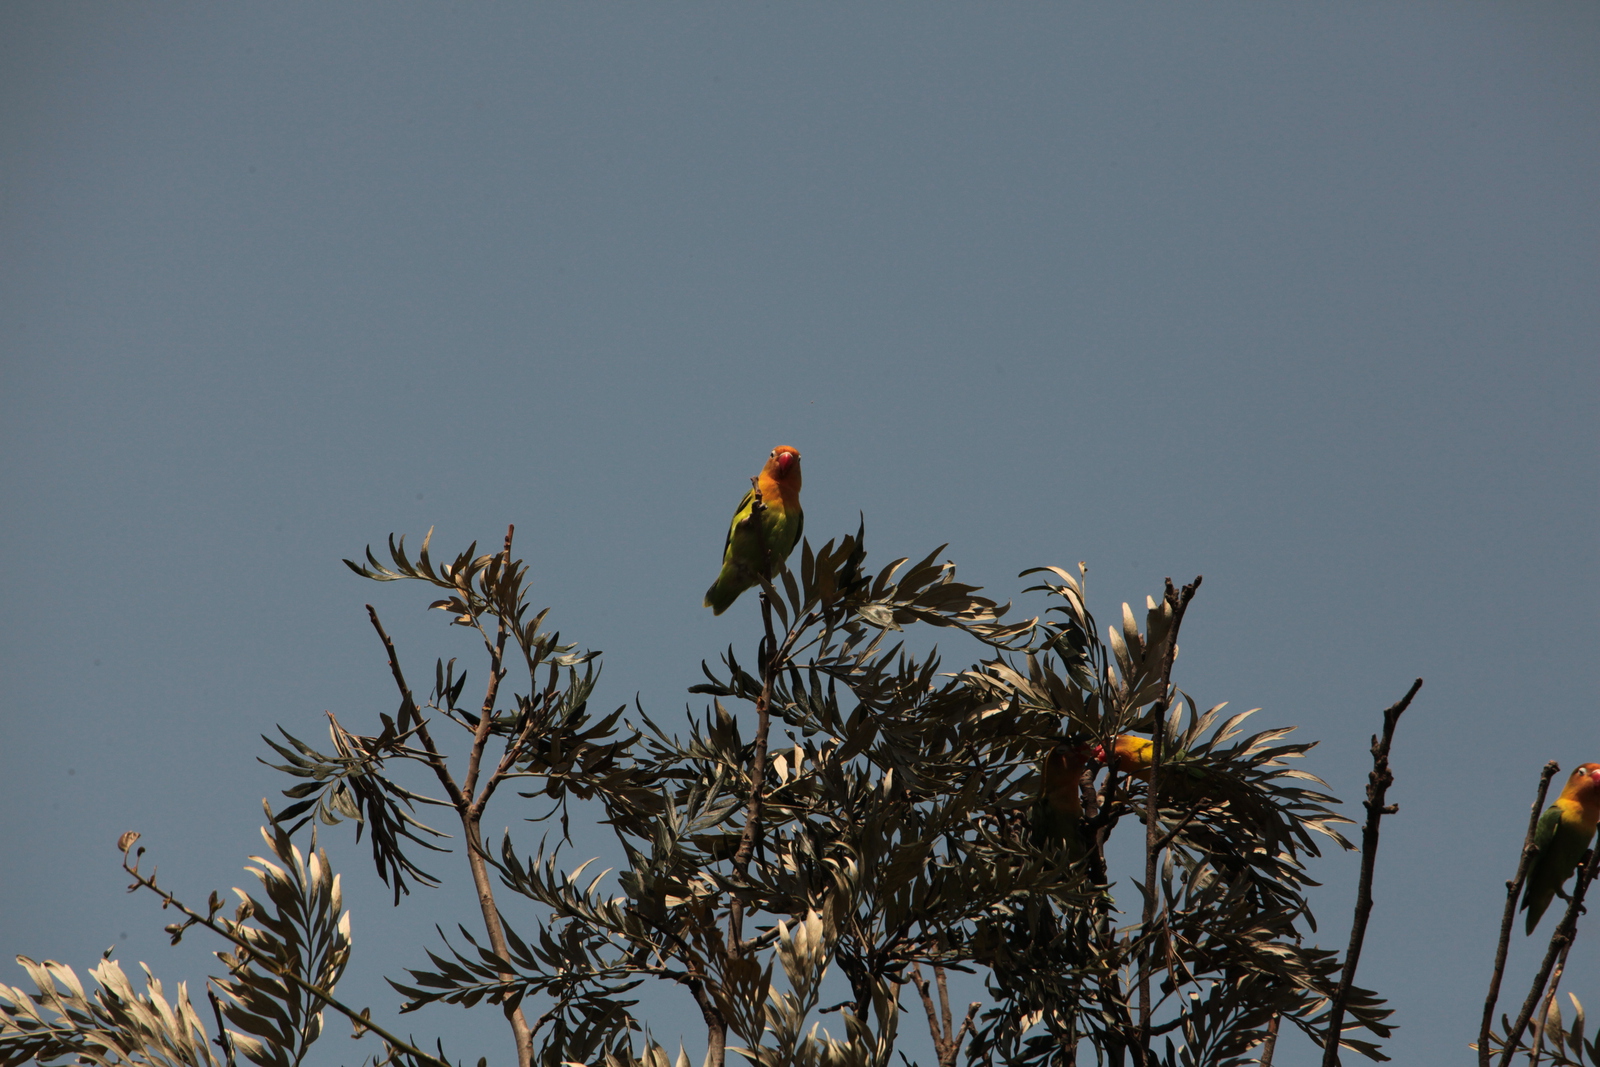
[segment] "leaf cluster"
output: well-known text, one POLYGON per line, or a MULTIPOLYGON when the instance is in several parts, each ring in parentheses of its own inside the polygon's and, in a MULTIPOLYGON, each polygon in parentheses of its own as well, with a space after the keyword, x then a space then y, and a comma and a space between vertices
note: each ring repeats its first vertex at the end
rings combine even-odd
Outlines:
MULTIPOLYGON (((209 979, 208 997, 218 1027, 210 1038, 182 982, 171 1000, 145 964, 145 992, 137 993, 109 948, 90 974, 98 988, 89 992, 69 965, 17 957, 36 987, 36 993, 0 985, 0 1065, 94 1063, 106 1067, 140 1064, 161 1067, 235 1067, 239 1056, 261 1067, 299 1067, 322 1032, 324 1010, 331 1005, 351 1018, 360 1033, 376 1028, 385 1041, 384 1055, 371 1057, 372 1067, 449 1067, 443 1056, 433 1057, 369 1024, 367 1012, 354 1012, 332 995, 348 964, 351 946, 349 913, 343 909, 340 881, 313 840, 309 853, 302 853, 270 812, 261 833, 267 849, 246 867, 260 882, 259 894, 234 888, 238 903, 230 917, 222 896, 212 892, 203 911, 189 908, 138 867, 143 848, 123 864, 134 879, 129 890, 149 889, 186 918, 165 928, 176 945, 192 927, 202 926, 228 940, 231 948, 215 953, 226 974, 209 979)), ((131 850, 139 835, 128 833, 121 844, 131 850)))

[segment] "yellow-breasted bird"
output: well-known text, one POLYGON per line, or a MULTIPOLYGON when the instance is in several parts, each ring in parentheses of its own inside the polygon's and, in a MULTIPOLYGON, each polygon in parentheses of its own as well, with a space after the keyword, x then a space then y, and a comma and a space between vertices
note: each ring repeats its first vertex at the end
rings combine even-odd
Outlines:
MULTIPOLYGON (((1192 799, 1210 795, 1212 785, 1220 785, 1205 770, 1189 763, 1189 754, 1184 751, 1166 751, 1163 758, 1164 773, 1162 789, 1171 796, 1192 799)), ((1149 782, 1154 747, 1152 739, 1131 735, 1118 735, 1114 740, 1113 747, 1118 773, 1149 782)), ((1101 765, 1109 762, 1103 745, 1096 745, 1093 752, 1093 760, 1101 765)))
POLYGON ((1577 768, 1569 778, 1559 798, 1542 813, 1537 825, 1534 843, 1537 851, 1529 869, 1521 908, 1527 910, 1526 933, 1530 935, 1561 886, 1573 872, 1600 823, 1600 763, 1586 763, 1577 768))
POLYGON ((704 606, 711 607, 716 615, 723 613, 741 593, 756 583, 770 565, 770 580, 800 540, 803 529, 803 514, 799 499, 801 484, 800 452, 789 446, 778 446, 772 450, 752 489, 745 494, 733 517, 725 543, 721 571, 705 595, 704 606), (759 536, 752 518, 758 491, 762 506, 759 536))
MULTIPOLYGON (((1148 781, 1150 765, 1152 761, 1153 740, 1131 735, 1118 735, 1114 740, 1113 747, 1118 771, 1123 774, 1136 776, 1148 781)), ((1109 764, 1103 745, 1096 745, 1094 751, 1094 761, 1103 764, 1109 764)))
POLYGON ((1080 785, 1090 752, 1088 744, 1068 741, 1056 746, 1044 760, 1041 777, 1041 792, 1031 814, 1030 839, 1035 846, 1042 847, 1049 841, 1064 841, 1069 859, 1076 859, 1083 853, 1083 844, 1079 829, 1082 813, 1080 785))

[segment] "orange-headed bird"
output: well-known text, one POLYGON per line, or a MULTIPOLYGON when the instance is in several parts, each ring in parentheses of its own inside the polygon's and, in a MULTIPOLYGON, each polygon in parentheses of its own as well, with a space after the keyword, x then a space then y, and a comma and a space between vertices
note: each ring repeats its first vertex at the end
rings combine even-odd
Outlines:
POLYGON ((1041 792, 1032 812, 1030 838, 1035 846, 1043 847, 1049 840, 1064 842, 1069 859, 1077 859, 1083 852, 1083 843, 1079 830, 1082 813, 1080 785, 1090 751, 1087 744, 1064 742, 1050 752, 1043 763, 1041 792))
POLYGON ((756 486, 746 493, 735 512, 725 543, 721 571, 705 595, 704 604, 719 616, 746 590, 764 576, 771 580, 802 537, 803 515, 799 498, 802 480, 799 451, 789 446, 778 446, 772 450, 758 477, 756 486), (760 537, 751 519, 758 490, 762 504, 760 537))
POLYGON ((1540 817, 1535 836, 1536 853, 1529 870, 1521 908, 1527 910, 1526 931, 1530 935, 1561 886, 1572 873, 1586 850, 1600 820, 1600 763, 1586 763, 1577 768, 1569 778, 1560 796, 1540 817))
MULTIPOLYGON (((1147 781, 1152 760, 1153 740, 1130 735, 1119 735, 1115 738, 1113 747, 1118 771, 1125 775, 1135 775, 1147 781)), ((1109 763, 1103 745, 1096 745, 1093 756, 1097 762, 1104 764, 1109 763)))
MULTIPOLYGON (((1189 754, 1184 751, 1169 751, 1164 754, 1163 790, 1174 796, 1196 798, 1208 795, 1216 781, 1205 770, 1188 762, 1189 754)), ((1130 735, 1118 735, 1114 740, 1113 747, 1118 773, 1149 782, 1154 747, 1152 739, 1130 735)), ((1096 745, 1092 756, 1096 762, 1103 764, 1109 763, 1103 745, 1096 745)))

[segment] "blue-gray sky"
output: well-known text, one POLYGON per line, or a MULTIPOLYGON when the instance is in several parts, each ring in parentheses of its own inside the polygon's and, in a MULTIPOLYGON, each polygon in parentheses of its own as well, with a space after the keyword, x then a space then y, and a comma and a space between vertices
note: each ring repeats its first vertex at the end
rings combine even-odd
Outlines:
MULTIPOLYGON (((1205 704, 1225 700, 1322 742, 1306 763, 1343 798, 1359 799, 1378 713, 1420 675, 1428 683, 1401 728, 1363 981, 1393 998, 1400 1063, 1458 1063, 1475 1029, 1503 895, 1540 765, 1600 759, 1596 664, 1600 9, 1592 4, 615 5, 47 4, 0 7, 0 397, 9 609, 0 622, 0 950, 88 966, 108 943, 172 979, 205 973, 200 945, 168 948, 152 900, 124 896, 112 841, 138 828, 173 886, 195 897, 241 881, 263 798, 284 784, 254 760, 274 723, 317 741, 325 708, 357 726, 396 703, 361 605, 377 603, 419 670, 452 641, 417 590, 363 583, 338 562, 394 531, 456 549, 514 524, 555 626, 606 656, 601 699, 676 719, 703 658, 752 633, 752 600, 716 619, 700 607, 732 505, 775 442, 802 449, 811 538, 851 531, 861 510, 878 560, 949 545, 964 577, 1011 597, 1024 566, 1089 561, 1091 606, 1104 619, 1173 578, 1206 577, 1187 624, 1177 680, 1205 704)), ((470 914, 460 884, 391 909, 347 833, 333 832, 357 935, 351 998, 391 1010, 378 975, 417 961, 432 924, 470 914)), ((499 1025, 439 1008, 405 1020, 465 1058, 510 1056, 499 1025)), ((1322 940, 1343 946, 1357 865, 1353 853, 1319 863, 1322 940)), ((1566 987, 1600 1000, 1600 927, 1579 938, 1566 987)), ((700 1041, 670 994, 656 1008, 657 1037, 700 1041)), ((1531 971, 1533 949, 1518 935, 1509 990, 1531 971)), ((357 1055, 335 1034, 319 1063, 357 1055)))

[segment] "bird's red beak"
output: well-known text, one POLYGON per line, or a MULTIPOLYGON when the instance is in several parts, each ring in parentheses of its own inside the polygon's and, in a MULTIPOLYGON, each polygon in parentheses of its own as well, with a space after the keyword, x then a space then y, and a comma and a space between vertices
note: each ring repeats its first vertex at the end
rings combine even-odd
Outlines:
POLYGON ((790 452, 780 452, 776 458, 776 462, 778 469, 778 477, 783 478, 787 476, 795 458, 794 454, 790 452))
POLYGON ((1107 762, 1104 746, 1100 744, 1095 744, 1092 754, 1094 762, 1104 764, 1107 762))

